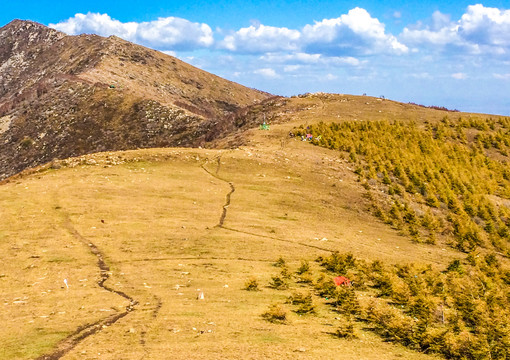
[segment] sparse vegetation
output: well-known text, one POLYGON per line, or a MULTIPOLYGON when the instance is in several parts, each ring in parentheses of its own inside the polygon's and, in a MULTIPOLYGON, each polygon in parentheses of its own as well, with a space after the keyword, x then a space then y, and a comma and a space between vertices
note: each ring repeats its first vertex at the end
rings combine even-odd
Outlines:
POLYGON ((437 106, 433 105, 429 106, 424 105, 415 103, 413 102, 409 102, 409 104, 426 108, 437 110, 452 112, 459 112, 459 110, 453 109, 449 109, 443 106, 437 106))
POLYGON ((20 145, 21 149, 26 150, 28 150, 34 144, 34 140, 31 138, 27 136, 26 136, 20 141, 20 145))
POLYGON ((310 266, 308 261, 301 261, 301 264, 299 268, 297 269, 296 274, 300 275, 304 275, 303 274, 310 271, 310 266))
POLYGON ((286 266, 286 262, 284 258, 280 256, 273 264, 273 266, 278 267, 282 267, 286 266))

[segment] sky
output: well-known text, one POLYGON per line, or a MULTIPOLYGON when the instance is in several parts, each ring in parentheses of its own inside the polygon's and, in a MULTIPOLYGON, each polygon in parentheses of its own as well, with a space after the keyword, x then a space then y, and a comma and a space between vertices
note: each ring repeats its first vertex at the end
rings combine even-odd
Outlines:
POLYGON ((95 1, 14 1, 0 0, 0 27, 15 19, 36 21, 72 35, 93 33, 104 36, 115 35, 138 44, 167 53, 202 69, 247 86, 275 94, 288 96, 311 92, 326 92, 347 94, 379 96, 398 101, 446 107, 463 111, 510 115, 510 0, 477 2, 461 1, 346 1, 293 1, 220 0, 216 1, 95 1))

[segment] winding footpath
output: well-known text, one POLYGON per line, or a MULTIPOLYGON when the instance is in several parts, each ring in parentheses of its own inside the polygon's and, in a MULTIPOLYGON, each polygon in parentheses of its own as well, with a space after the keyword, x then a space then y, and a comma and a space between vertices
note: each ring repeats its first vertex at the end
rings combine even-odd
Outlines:
POLYGON ((201 165, 202 169, 206 172, 211 176, 221 181, 226 183, 230 186, 230 190, 227 194, 225 203, 223 207, 222 213, 220 217, 219 222, 215 227, 224 228, 224 222, 227 214, 227 210, 231 202, 231 196, 235 191, 235 187, 233 183, 226 180, 222 178, 218 175, 220 169, 221 163, 221 156, 217 156, 217 165, 215 173, 212 172, 205 167, 207 162, 201 165))
POLYGON ((218 156, 216 169, 214 173, 207 169, 206 166, 207 162, 202 165, 201 168, 211 176, 223 182, 227 183, 230 187, 230 192, 226 196, 226 201, 223 206, 223 210, 219 222, 216 226, 225 230, 240 233, 247 235, 279 241, 302 246, 319 250, 324 251, 330 253, 334 252, 334 250, 323 247, 285 239, 264 235, 249 232, 245 231, 224 226, 224 222, 227 214, 227 209, 231 203, 231 196, 235 191, 235 187, 233 183, 219 176, 219 173, 221 165, 221 156, 218 156))
POLYGON ((104 284, 110 278, 110 269, 108 265, 104 260, 104 256, 95 244, 92 243, 80 234, 73 225, 67 213, 63 213, 65 217, 64 226, 75 239, 87 246, 91 253, 97 257, 97 262, 100 272, 100 278, 97 282, 98 286, 109 292, 113 293, 124 298, 129 301, 125 311, 109 316, 94 323, 78 327, 76 330, 58 344, 56 348, 50 353, 39 357, 35 360, 54 360, 59 359, 72 350, 85 339, 99 332, 103 329, 112 325, 132 312, 137 309, 134 307, 139 303, 134 298, 123 292, 110 287, 104 284))

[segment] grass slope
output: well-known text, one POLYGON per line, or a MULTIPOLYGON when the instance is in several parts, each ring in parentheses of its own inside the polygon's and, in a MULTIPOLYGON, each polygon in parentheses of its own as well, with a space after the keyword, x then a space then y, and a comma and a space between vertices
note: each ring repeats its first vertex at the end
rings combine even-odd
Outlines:
POLYGON ((325 304, 319 302, 317 316, 299 316, 291 311, 288 325, 270 324, 260 316, 272 302, 284 302, 292 290, 282 292, 267 287, 276 270, 271 264, 282 254, 291 268, 297 268, 301 260, 313 261, 317 256, 330 254, 330 250, 351 250, 358 256, 369 259, 381 258, 393 262, 421 259, 425 262, 446 263, 455 255, 451 251, 412 243, 377 221, 363 211, 363 199, 352 190, 356 187, 344 162, 337 162, 331 150, 319 151, 295 142, 283 150, 253 147, 232 151, 192 150, 151 150, 99 155, 68 161, 68 166, 58 170, 48 169, 30 176, 15 179, 1 186, 2 249, 6 259, 0 280, 3 297, 1 341, 2 358, 34 358, 46 353, 77 328, 123 311, 128 304, 125 299, 96 285, 99 274, 96 258, 76 234, 99 248, 112 273, 106 285, 131 296, 139 303, 133 312, 82 341, 66 355, 66 359, 84 358, 137 359, 145 355, 154 359, 177 358, 238 358, 240 354, 253 358, 326 358, 330 357, 388 359, 396 357, 423 358, 427 356, 383 342, 371 332, 364 332, 359 340, 341 340, 327 334, 334 331, 336 321, 325 304), (230 189, 229 181, 235 186, 223 228, 216 227, 230 189), (255 276, 263 291, 249 292, 243 290, 246 280, 255 276), (335 170, 318 165, 330 158, 337 164, 335 170), (205 300, 196 300, 199 289, 205 293, 205 300), (68 279, 69 291, 62 280, 68 279))
MULTIPOLYGON (((0 357, 8 359, 36 358, 66 345, 93 328, 98 331, 73 344, 64 355, 64 359, 216 358, 291 359, 301 358, 430 359, 435 357, 385 342, 362 323, 354 323, 358 339, 348 340, 332 336, 344 321, 324 299, 314 294, 315 315, 299 315, 287 300, 293 293, 310 291, 308 286, 292 275, 287 290, 268 287, 280 270, 272 265, 282 255, 293 274, 304 261, 309 261, 315 281, 323 271, 314 260, 335 251, 350 252, 363 261, 381 260, 389 265, 415 263, 440 271, 464 254, 448 246, 417 243, 379 220, 369 210, 371 204, 352 164, 339 151, 316 147, 288 136, 288 132, 301 124, 310 125, 323 120, 387 119, 392 116, 397 120, 440 120, 446 112, 363 97, 321 95, 285 100, 265 113, 272 124, 270 131, 248 130, 244 136, 245 146, 235 150, 159 149, 97 154, 66 160, 14 178, 0 186, 0 250, 6 255, 0 278, 1 308, 0 357), (260 316, 275 302, 287 309, 287 324, 268 323, 260 316), (94 249, 98 249, 109 269, 109 278, 102 289, 97 283, 101 275, 94 249), (126 311, 129 301, 120 292, 137 301, 134 311, 110 324, 104 320, 126 311), (261 291, 244 291, 248 279, 256 279, 261 291), (225 209, 226 213, 221 226, 217 226, 225 209), (204 293, 205 300, 196 299, 200 292, 204 293)), ((231 143, 233 138, 224 138, 222 143, 231 143)))

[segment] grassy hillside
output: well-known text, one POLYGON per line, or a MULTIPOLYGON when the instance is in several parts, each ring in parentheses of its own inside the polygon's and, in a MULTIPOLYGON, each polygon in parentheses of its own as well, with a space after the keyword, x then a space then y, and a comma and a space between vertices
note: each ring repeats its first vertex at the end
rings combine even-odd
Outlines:
MULTIPOLYGON (((374 205, 386 214, 384 199, 394 196, 411 206, 429 206, 415 193, 409 193, 396 176, 391 186, 402 186, 401 195, 376 192, 390 186, 377 176, 371 182, 368 153, 353 153, 317 146, 288 135, 302 125, 314 131, 334 120, 355 130, 339 132, 354 143, 368 132, 388 130, 408 136, 415 134, 437 146, 470 146, 475 142, 468 129, 466 144, 451 135, 456 127, 440 119, 451 113, 370 98, 335 95, 311 96, 277 101, 245 114, 248 122, 258 123, 264 116, 272 123, 269 131, 253 129, 242 134, 243 146, 234 150, 190 149, 158 149, 96 154, 55 162, 0 184, 0 250, 5 255, 0 277, 1 308, 0 357, 8 359, 54 358, 73 359, 168 359, 229 359, 246 358, 319 359, 431 359, 446 356, 458 358, 503 358, 508 334, 508 263, 497 244, 487 240, 469 254, 459 247, 454 233, 437 235, 433 245, 427 229, 416 223, 417 235, 411 235, 406 222, 390 224, 375 216, 374 205), (422 135, 435 125, 444 127, 448 137, 439 144, 422 135), (332 276, 343 275, 356 281, 351 288, 332 288, 332 276), (411 125, 399 128, 394 119, 411 125), (372 125, 359 125, 375 120, 372 125)), ((483 189, 496 189, 485 195, 489 201, 502 196, 500 183, 484 181, 483 189)), ((421 164, 410 153, 394 151, 395 155, 417 168, 421 164)), ((491 161, 501 161, 502 151, 478 149, 491 161)), ((451 209, 438 206, 438 220, 446 227, 451 209)), ((233 144, 236 134, 217 143, 233 144)), ((493 170, 482 163, 481 177, 493 170)), ((487 129, 473 135, 488 136, 492 130, 487 129)), ((383 145, 369 147, 376 154, 383 145)))
MULTIPOLYGON (((343 174, 344 182, 329 177, 333 174, 313 172, 309 168, 332 154, 308 150, 297 143, 298 149, 275 153, 271 150, 252 148, 228 152, 206 151, 149 150, 110 155, 98 155, 71 162, 59 170, 50 169, 1 185, 2 250, 7 260, 0 279, 3 297, 1 341, 2 358, 32 358, 49 353, 54 346, 66 347, 65 339, 79 327, 100 322, 100 331, 78 342, 64 358, 95 358, 99 352, 102 358, 139 358, 145 354, 155 359, 167 357, 170 350, 173 358, 188 358, 191 351, 195 358, 237 358, 241 353, 255 358, 328 358, 343 346, 343 357, 392 358, 399 355, 408 358, 424 358, 420 354, 382 342, 373 332, 363 330, 359 340, 348 341, 332 336, 339 321, 324 299, 314 294, 317 311, 315 315, 298 315, 286 301, 292 293, 309 288, 292 277, 288 290, 278 290, 268 287, 280 270, 272 265, 282 255, 294 273, 303 261, 309 261, 314 269, 314 278, 319 276, 319 267, 313 261, 319 256, 327 256, 333 250, 350 251, 365 259, 381 258, 392 263, 419 258, 439 265, 453 259, 454 253, 424 245, 415 245, 382 224, 366 222, 362 199, 353 193, 348 171, 343 174), (124 311, 130 301, 97 285, 100 272, 90 244, 99 248, 112 273, 105 284, 128 295, 138 302, 133 311, 112 325, 101 325, 102 320, 124 311), (288 312, 287 325, 268 323, 261 316, 273 302, 283 304, 288 312), (225 179, 235 186, 223 227, 217 227, 230 188, 225 179), (251 278, 256 278, 261 291, 250 292, 243 289, 251 278), (198 289, 204 292, 205 300, 197 300, 198 289), (288 158, 308 158, 306 163, 288 158)), ((338 171, 345 165, 338 161, 338 171)))

